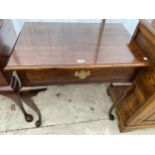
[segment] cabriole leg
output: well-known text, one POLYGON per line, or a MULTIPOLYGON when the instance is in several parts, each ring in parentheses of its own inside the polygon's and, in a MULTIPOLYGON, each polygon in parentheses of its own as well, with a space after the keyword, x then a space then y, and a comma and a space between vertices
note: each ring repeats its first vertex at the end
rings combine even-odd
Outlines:
POLYGON ((11 83, 10 84, 13 89, 13 91, 10 97, 12 98, 21 110, 23 113, 26 121, 28 122, 32 122, 33 120, 33 116, 27 113, 23 105, 23 104, 20 94, 20 89, 21 87, 17 77, 14 75, 13 74, 11 81, 11 83))

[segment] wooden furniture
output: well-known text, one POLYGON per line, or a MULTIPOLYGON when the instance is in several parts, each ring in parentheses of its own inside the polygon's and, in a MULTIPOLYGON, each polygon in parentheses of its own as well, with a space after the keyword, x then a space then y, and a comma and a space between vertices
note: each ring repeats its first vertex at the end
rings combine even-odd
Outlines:
POLYGON ((125 29, 121 24, 102 24, 57 23, 25 23, 19 36, 9 61, 5 68, 6 73, 13 72, 12 80, 11 84, 18 93, 24 86, 38 86, 54 84, 71 83, 108 82, 114 82, 121 86, 132 82, 140 68, 144 68, 150 66, 150 61, 142 51, 133 38, 132 44, 128 44, 131 38, 125 29))
POLYGON ((13 80, 11 84, 12 77, 12 72, 4 72, 4 68, 6 65, 14 47, 16 43, 18 36, 15 32, 13 24, 11 20, 2 20, 1 18, 0 23, 0 94, 10 98, 17 104, 23 113, 27 122, 29 122, 33 121, 33 116, 27 113, 24 108, 23 106, 23 102, 21 99, 21 94, 26 104, 32 107, 33 105, 33 109, 38 113, 39 119, 40 121, 41 117, 41 116, 39 112, 37 111, 39 111, 33 102, 32 98, 32 95, 35 95, 39 92, 37 91, 45 90, 45 87, 22 87, 24 88, 20 89, 20 92, 17 91, 17 87, 14 87, 15 81, 14 82, 13 80), (31 90, 31 95, 30 93, 31 90))
POLYGON ((99 32, 101 24, 94 24, 56 23, 25 23, 16 44, 13 52, 5 69, 5 70, 10 71, 17 71, 22 84, 23 85, 39 85, 53 83, 53 84, 67 82, 71 83, 80 82, 100 82, 107 81, 124 82, 132 80, 138 68, 140 67, 149 66, 149 61, 144 60, 145 56, 141 51, 141 49, 134 43, 128 47, 127 45, 130 40, 130 36, 121 24, 106 24, 102 36, 99 50, 96 52, 98 41, 99 32), (82 70, 85 75, 88 70, 91 74, 81 80, 80 74, 82 70), (76 72, 78 72, 80 76, 75 76, 76 72))
POLYGON ((126 94, 122 100, 116 105, 116 109, 119 119, 120 132, 124 132, 129 131, 134 129, 147 127, 151 127, 155 126, 155 65, 155 20, 140 20, 140 21, 137 27, 130 43, 135 42, 142 50, 142 51, 150 61, 151 62, 151 66, 149 67, 140 69, 137 74, 133 82, 133 85, 129 87, 130 86, 121 87, 123 86, 112 86, 112 85, 108 88, 108 92, 112 98, 113 102, 116 103, 116 102, 125 91, 126 94))
POLYGON ((10 57, 11 53, 17 39, 17 36, 13 28, 13 26, 10 20, 2 20, 1 18, 0 23, 0 84, 1 86, 5 86, 8 85, 7 81, 9 81, 9 75, 4 72, 4 70, 3 70, 7 62, 9 57, 10 57), (9 38, 6 36, 9 35, 9 38))

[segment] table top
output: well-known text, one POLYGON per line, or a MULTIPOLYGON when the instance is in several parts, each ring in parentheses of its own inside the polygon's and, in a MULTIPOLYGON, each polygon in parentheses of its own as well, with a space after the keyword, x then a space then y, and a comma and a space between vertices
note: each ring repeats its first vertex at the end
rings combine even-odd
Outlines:
POLYGON ((143 59, 145 57, 139 47, 133 42, 130 46, 128 45, 130 41, 131 37, 123 26, 122 24, 81 23, 45 23, 33 22, 31 23, 25 23, 20 34, 15 46, 13 52, 5 69, 8 70, 14 70, 37 69, 57 68, 80 67, 101 67, 134 66, 146 66, 147 62, 143 59))

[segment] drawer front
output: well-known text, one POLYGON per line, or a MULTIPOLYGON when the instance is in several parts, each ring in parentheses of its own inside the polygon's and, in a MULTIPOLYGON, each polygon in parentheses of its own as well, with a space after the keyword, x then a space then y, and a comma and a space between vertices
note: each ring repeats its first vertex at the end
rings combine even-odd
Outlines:
POLYGON ((116 82, 120 82, 131 81, 133 78, 136 72, 136 69, 134 68, 117 68, 113 67, 115 68, 111 68, 87 69, 58 69, 38 70, 30 70, 17 72, 21 81, 23 85, 47 85, 52 84, 71 83, 76 83, 103 82, 112 82, 112 81, 116 82))

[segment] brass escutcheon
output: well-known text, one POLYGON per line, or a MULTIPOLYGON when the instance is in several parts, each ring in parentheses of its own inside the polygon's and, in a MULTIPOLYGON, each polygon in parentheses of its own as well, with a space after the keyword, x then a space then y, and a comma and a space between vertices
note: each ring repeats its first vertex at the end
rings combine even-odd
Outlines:
POLYGON ((82 80, 85 79, 91 75, 91 72, 88 70, 82 70, 80 71, 75 71, 74 76, 77 77, 82 80))

